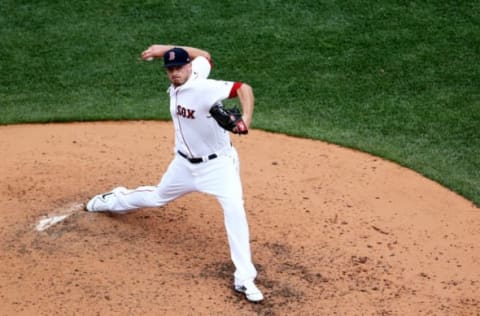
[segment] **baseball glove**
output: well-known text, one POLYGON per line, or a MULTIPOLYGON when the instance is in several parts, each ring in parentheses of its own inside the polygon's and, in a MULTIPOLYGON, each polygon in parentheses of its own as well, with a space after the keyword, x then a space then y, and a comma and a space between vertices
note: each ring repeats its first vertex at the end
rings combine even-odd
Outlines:
POLYGON ((242 118, 242 115, 239 109, 236 107, 228 109, 224 108, 221 104, 216 104, 211 107, 209 111, 211 115, 217 122, 222 128, 233 133, 238 134, 248 134, 248 129, 245 123, 242 118))

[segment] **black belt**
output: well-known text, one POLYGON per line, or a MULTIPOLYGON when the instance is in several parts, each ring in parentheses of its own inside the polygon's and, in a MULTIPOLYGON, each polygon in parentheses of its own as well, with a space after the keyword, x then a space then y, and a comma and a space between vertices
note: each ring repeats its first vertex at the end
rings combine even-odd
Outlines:
POLYGON ((180 151, 177 151, 179 155, 186 159, 191 163, 195 164, 210 160, 214 159, 218 157, 217 154, 211 154, 207 156, 204 158, 190 158, 186 155, 180 151))

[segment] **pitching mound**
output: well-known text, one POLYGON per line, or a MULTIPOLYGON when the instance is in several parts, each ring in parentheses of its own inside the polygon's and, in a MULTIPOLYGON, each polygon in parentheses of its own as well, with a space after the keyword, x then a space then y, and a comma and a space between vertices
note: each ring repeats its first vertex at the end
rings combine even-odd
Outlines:
POLYGON ((214 198, 196 193, 185 196, 163 208, 145 209, 126 215, 93 214, 82 211, 83 205, 91 196, 120 185, 130 187, 157 184, 173 155, 173 130, 170 122, 108 122, 98 123, 0 126, 1 165, 0 200, 0 315, 368 315, 478 315, 480 311, 480 210, 470 202, 414 172, 370 155, 317 141, 301 139, 253 130, 247 137, 231 137, 240 154, 246 206, 250 226, 252 251, 259 274, 257 282, 267 298, 262 304, 251 304, 232 290, 232 267, 224 228, 222 210, 214 198))

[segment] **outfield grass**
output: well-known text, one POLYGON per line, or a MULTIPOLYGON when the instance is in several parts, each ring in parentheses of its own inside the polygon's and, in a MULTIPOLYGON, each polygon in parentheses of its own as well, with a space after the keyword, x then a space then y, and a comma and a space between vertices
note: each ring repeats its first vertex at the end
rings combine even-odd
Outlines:
POLYGON ((480 205, 480 22, 480 5, 474 1, 294 1, 133 1, 129 0, 64 2, 58 1, 23 1, 3 0, 0 9, 0 123, 140 119, 168 119, 166 88, 167 84, 160 62, 145 63, 138 60, 140 52, 152 43, 175 43, 196 46, 210 50, 214 59, 213 77, 249 82, 254 88, 257 102, 254 126, 266 130, 329 141, 375 154, 405 165, 454 190, 480 205))

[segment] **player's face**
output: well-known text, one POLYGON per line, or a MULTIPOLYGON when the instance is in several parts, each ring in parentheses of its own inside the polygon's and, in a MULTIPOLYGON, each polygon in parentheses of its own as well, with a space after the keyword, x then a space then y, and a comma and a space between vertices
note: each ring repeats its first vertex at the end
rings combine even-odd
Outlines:
POLYGON ((185 83, 188 79, 191 73, 191 65, 190 63, 182 66, 170 67, 166 69, 168 77, 171 83, 175 86, 179 86, 185 83))

